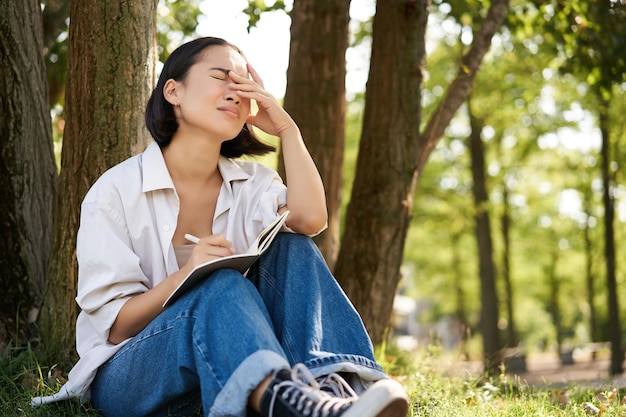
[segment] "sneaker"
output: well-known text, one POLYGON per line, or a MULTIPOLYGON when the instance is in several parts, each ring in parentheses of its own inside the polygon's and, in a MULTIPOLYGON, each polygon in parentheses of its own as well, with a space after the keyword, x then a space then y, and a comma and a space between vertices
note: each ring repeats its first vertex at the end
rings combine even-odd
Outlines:
POLYGON ((358 395, 349 383, 340 375, 336 373, 331 373, 331 374, 321 377, 317 379, 321 390, 327 393, 332 396, 340 398, 349 398, 358 397, 358 395))
POLYGON ((290 371, 281 371, 275 375, 262 400, 262 409, 267 411, 268 417, 406 417, 408 409, 408 400, 404 391, 398 383, 392 380, 381 380, 375 383, 359 397, 354 392, 347 384, 343 385, 341 376, 338 381, 334 375, 329 381, 339 382, 340 390, 331 392, 342 396, 330 395, 328 391, 322 390, 320 385, 304 365, 298 364, 290 371))

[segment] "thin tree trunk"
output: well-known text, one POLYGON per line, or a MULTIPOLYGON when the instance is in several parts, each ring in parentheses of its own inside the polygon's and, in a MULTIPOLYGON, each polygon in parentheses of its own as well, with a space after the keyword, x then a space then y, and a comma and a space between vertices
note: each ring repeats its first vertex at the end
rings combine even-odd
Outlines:
POLYGON ((27 322, 35 319, 43 295, 47 261, 50 252, 57 173, 53 151, 51 124, 45 66, 42 53, 43 45, 43 33, 40 4, 35 0, 1 0, 0 6, 0 237, 0 351, 9 338, 16 342, 24 335, 27 322))
POLYGON ((608 310, 609 318, 609 339, 611 343, 611 360, 610 371, 611 375, 617 375, 622 373, 624 356, 621 345, 622 336, 619 315, 619 311, 616 276, 616 263, 614 229, 614 211, 613 180, 610 171, 611 160, 610 155, 609 117, 608 115, 609 103, 600 97, 599 114, 600 130, 602 135, 601 156, 601 164, 603 187, 604 221, 605 231, 605 250, 607 281, 608 310))
POLYGON ((453 232, 451 236, 452 264, 452 268, 454 276, 453 289, 456 307, 455 319, 458 320, 459 326, 462 332, 461 337, 461 348, 465 359, 469 358, 469 355, 467 343, 470 335, 468 322, 466 312, 465 300, 466 294, 463 287, 463 283, 466 279, 461 267, 461 262, 463 249, 460 245, 460 239, 463 234, 453 232))
POLYGON ((556 270, 559 256, 559 252, 556 247, 550 257, 549 263, 546 267, 546 275, 549 285, 549 290, 548 309, 550 313, 555 330, 555 334, 557 346, 557 353, 559 354, 563 353, 562 349, 563 341, 562 331, 561 308, 559 299, 560 291, 560 281, 557 275, 556 270))
POLYGON ((156 60, 156 0, 127 1, 119 0, 103 2, 94 0, 84 1, 75 0, 70 3, 69 64, 68 70, 65 114, 67 123, 64 133, 58 203, 53 242, 53 249, 49 272, 48 291, 40 323, 48 350, 57 356, 73 351, 74 339, 73 330, 77 312, 76 302, 77 265, 75 253, 76 234, 79 223, 80 205, 90 186, 106 169, 143 149, 150 139, 144 124, 144 108, 154 83, 154 67, 156 60))
POLYGON ((588 220, 592 217, 591 210, 591 196, 589 191, 583 191, 584 199, 583 203, 586 216, 586 221, 584 227, 584 243, 586 263, 586 277, 587 299, 589 307, 589 324, 588 322, 590 341, 593 342, 598 342, 599 338, 597 326, 597 315, 595 305, 595 276, 593 270, 593 245, 591 237, 591 228, 588 220))
POLYGON ((501 219, 503 245, 502 260, 502 275, 505 287, 506 305, 507 318, 508 322, 507 331, 507 346, 514 347, 518 345, 517 332, 516 334, 514 311, 514 293, 510 270, 511 241, 510 236, 510 228, 511 218, 510 214, 509 193, 507 184, 503 180, 503 211, 501 219))
MULTIPOLYGON (((292 21, 289 66, 287 72, 287 87, 284 100, 285 108, 299 125, 304 139, 324 182, 329 216, 328 229, 314 239, 317 243, 329 266, 333 268, 339 248, 341 193, 346 103, 345 105, 345 77, 346 73, 345 56, 349 40, 348 28, 350 0, 300 0, 295 2, 290 14, 292 21)), ((278 170, 284 175, 284 168, 281 163, 278 170)))
POLYGON ((481 302, 481 330, 483 337, 483 356, 485 373, 495 374, 501 362, 501 346, 498 326, 499 316, 499 305, 496 284, 496 271, 493 259, 493 247, 489 214, 488 210, 489 202, 486 186, 485 161, 484 147, 481 136, 482 128, 482 122, 476 119, 470 109, 469 114, 471 130, 469 140, 469 146, 471 158, 471 165, 475 213, 475 232, 477 243, 479 262, 480 292, 481 302))

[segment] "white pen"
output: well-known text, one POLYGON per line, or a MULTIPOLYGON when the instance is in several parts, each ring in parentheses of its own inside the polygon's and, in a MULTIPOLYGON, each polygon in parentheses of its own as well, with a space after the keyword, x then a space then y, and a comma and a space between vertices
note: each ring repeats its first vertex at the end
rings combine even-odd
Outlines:
POLYGON ((185 239, 189 240, 189 241, 194 243, 196 244, 198 243, 200 239, 197 237, 188 233, 184 235, 185 239))

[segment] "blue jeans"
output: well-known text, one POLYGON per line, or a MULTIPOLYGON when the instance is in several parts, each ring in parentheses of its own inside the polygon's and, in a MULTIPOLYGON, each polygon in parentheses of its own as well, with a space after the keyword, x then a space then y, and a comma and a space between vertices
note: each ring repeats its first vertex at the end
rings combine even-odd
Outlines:
POLYGON ((236 271, 227 269, 218 271, 188 292, 164 311, 99 369, 91 388, 92 402, 106 417, 159 416, 191 416, 203 412, 205 416, 246 416, 248 397, 263 379, 275 370, 289 368, 297 363, 304 363, 316 377, 335 372, 350 372, 358 374, 363 380, 377 380, 386 376, 374 359, 372 345, 359 316, 329 271, 323 258, 310 238, 299 234, 281 233, 245 277, 236 271))

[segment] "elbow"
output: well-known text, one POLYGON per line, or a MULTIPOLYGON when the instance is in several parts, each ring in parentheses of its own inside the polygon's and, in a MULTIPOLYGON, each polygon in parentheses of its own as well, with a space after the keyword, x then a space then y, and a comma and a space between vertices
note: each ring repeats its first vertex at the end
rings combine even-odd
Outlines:
POLYGON ((108 342, 111 344, 116 345, 124 341, 126 338, 119 334, 115 333, 111 331, 109 334, 108 338, 108 342))
POLYGON ((307 215, 298 217, 297 219, 293 219, 293 222, 288 222, 288 226, 295 232, 311 236, 315 235, 319 233, 327 227, 328 217, 325 211, 324 213, 308 213, 307 215))

